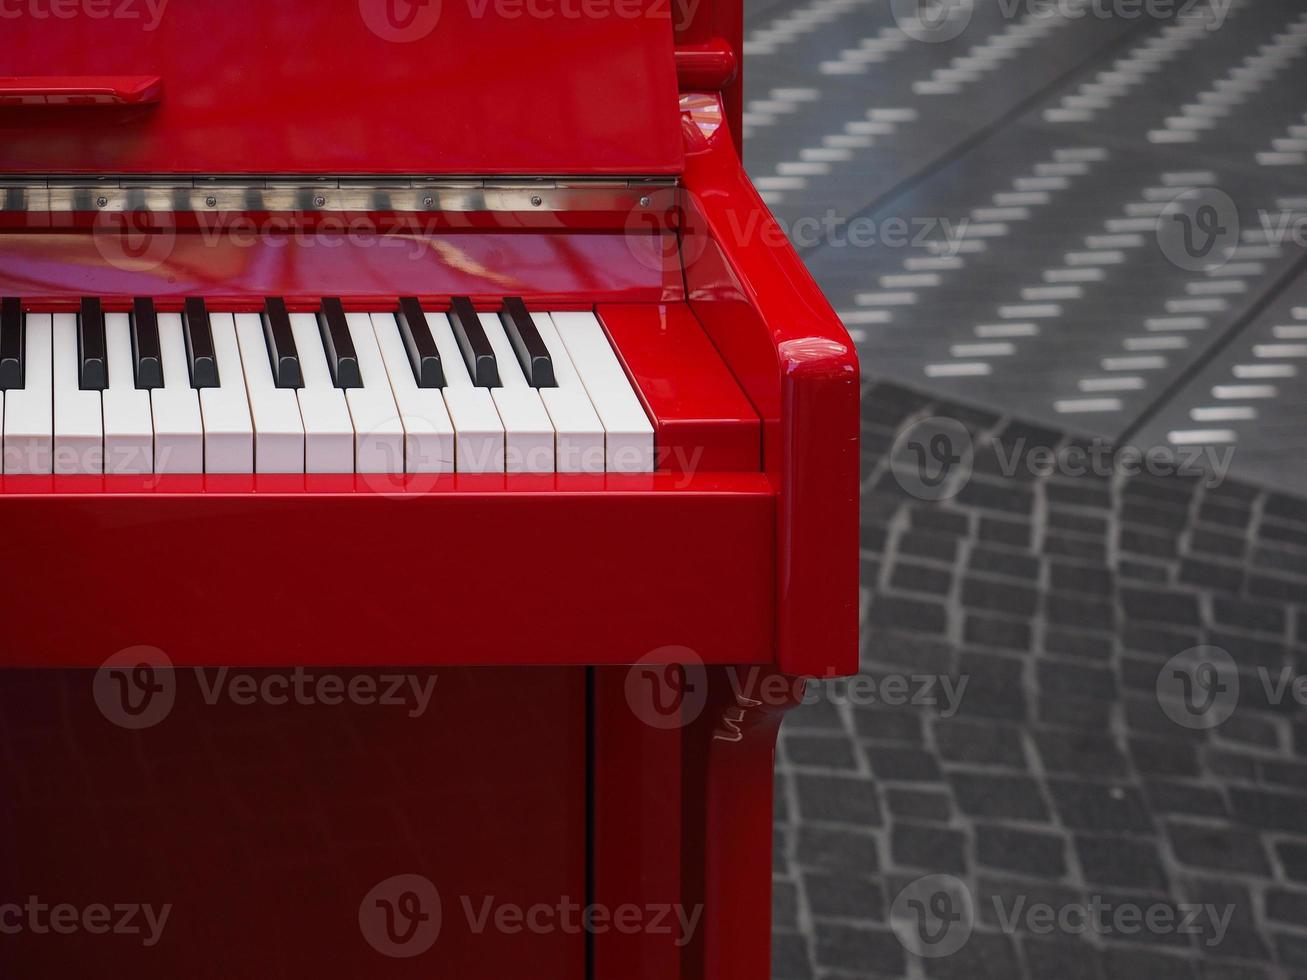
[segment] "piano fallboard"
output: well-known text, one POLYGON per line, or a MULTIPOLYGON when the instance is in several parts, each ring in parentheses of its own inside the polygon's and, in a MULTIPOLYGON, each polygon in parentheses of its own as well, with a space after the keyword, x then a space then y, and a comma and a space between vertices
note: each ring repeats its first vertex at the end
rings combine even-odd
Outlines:
POLYGON ((663 651, 670 661, 690 650, 706 663, 765 662, 773 656, 775 495, 763 473, 655 474, 626 476, 445 476, 415 474, 389 483, 359 476, 141 477, 133 489, 124 477, 11 477, 0 479, 0 564, 13 571, 4 585, 5 628, 0 638, 0 658, 6 666, 98 666, 117 651, 140 645, 158 647, 177 665, 389 664, 620 664, 663 651))

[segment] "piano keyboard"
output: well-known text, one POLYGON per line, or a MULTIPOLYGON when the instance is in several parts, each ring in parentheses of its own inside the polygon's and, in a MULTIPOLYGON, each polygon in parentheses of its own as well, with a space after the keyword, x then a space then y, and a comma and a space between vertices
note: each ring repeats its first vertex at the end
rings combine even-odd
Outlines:
POLYGON ((201 299, 188 299, 181 313, 157 312, 149 299, 136 299, 130 312, 104 312, 98 299, 85 299, 79 313, 24 313, 18 298, 0 300, 0 413, 3 417, 3 474, 551 472, 648 472, 654 469, 654 430, 599 321, 592 312, 530 312, 520 299, 506 299, 500 312, 478 312, 466 298, 455 298, 448 313, 425 310, 412 298, 401 299, 397 311, 346 312, 338 299, 324 299, 318 313, 288 312, 284 301, 269 297, 262 313, 210 313, 201 299))

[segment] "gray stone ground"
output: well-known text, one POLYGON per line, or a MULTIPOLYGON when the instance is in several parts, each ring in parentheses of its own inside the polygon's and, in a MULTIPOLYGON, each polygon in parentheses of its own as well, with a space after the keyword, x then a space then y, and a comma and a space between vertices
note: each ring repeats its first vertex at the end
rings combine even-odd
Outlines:
POLYGON ((779 747, 776 815, 774 976, 778 977, 1085 978, 1220 980, 1307 976, 1307 713, 1281 685, 1303 672, 1307 647, 1307 501, 1208 476, 1130 476, 1125 461, 1092 475, 1068 476, 1077 457, 1063 457, 1050 475, 1037 447, 1083 446, 1057 432, 937 400, 890 384, 868 381, 863 398, 862 662, 865 689, 840 691, 834 684, 786 718, 779 747), (956 703, 945 699, 936 680, 936 704, 886 705, 904 690, 920 694, 921 675, 967 683, 956 703), (929 478, 941 472, 934 459, 961 457, 939 490, 922 489, 912 443, 927 447, 929 478), (941 433, 947 453, 929 449, 941 433))

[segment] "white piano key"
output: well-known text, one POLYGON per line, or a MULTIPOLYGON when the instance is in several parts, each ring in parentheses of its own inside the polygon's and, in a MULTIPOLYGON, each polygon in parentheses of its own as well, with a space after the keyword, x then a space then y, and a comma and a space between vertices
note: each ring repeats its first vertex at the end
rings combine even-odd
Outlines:
POLYGON ((204 433, 198 393, 191 385, 181 317, 179 313, 159 313, 157 318, 164 386, 150 391, 155 438, 154 452, 156 473, 204 473, 204 433))
POLYGON ((268 350, 264 340, 262 320, 260 314, 237 314, 233 317, 255 434, 255 473, 303 473, 305 464, 304 447, 304 431, 295 390, 277 388, 273 377, 268 350))
POLYGON ((104 449, 104 473, 109 474, 146 474, 154 472, 153 448, 154 438, 150 392, 136 387, 129 315, 125 313, 105 313, 105 321, 108 386, 102 393, 104 449))
POLYGON ((50 474, 52 470, 54 442, 53 432, 52 316, 48 314, 30 314, 25 319, 24 388, 7 391, 4 408, 3 465, 5 474, 50 474))
POLYGON ((455 468, 455 433, 441 389, 418 387, 393 313, 374 313, 369 316, 404 430, 404 472, 453 472, 455 468))
POLYGON ((503 426, 489 389, 477 387, 473 384, 446 314, 428 312, 426 317, 441 360, 447 383, 442 393, 456 434, 456 470, 460 472, 505 472, 505 435, 503 426))
POLYGON ((369 314, 363 313, 346 313, 346 323, 355 349, 363 388, 345 389, 345 396, 356 436, 355 447, 355 471, 363 473, 399 473, 404 471, 404 430, 369 314))
POLYGON ((354 471, 354 431, 343 391, 334 385, 327 362, 316 315, 307 313, 294 313, 289 317, 303 379, 303 387, 296 391, 305 435, 305 471, 309 473, 345 473, 354 471))
POLYGON ((556 429, 556 465, 559 472, 603 473, 605 469, 605 434, 603 425, 596 412, 549 314, 532 312, 532 319, 552 359, 557 387, 537 389, 556 429))
POLYGON ((606 333, 592 312, 555 312, 550 315, 606 431, 606 463, 609 472, 651 472, 654 468, 654 441, 653 428, 612 348, 606 333))
POLYGON ((233 314, 227 313, 210 313, 210 328, 220 386, 198 389, 204 433, 204 455, 205 473, 254 473, 254 430, 233 314))
POLYGON ((91 474, 103 472, 103 429, 100 390, 82 390, 79 386, 78 320, 75 314, 55 314, 52 319, 52 371, 54 402, 54 452, 53 471, 57 474, 91 474))
POLYGON ((479 313, 479 319, 495 354, 501 385, 490 390, 505 431, 505 468, 507 472, 552 472, 555 468, 555 435, 553 425, 537 391, 527 383, 523 372, 497 313, 479 313))

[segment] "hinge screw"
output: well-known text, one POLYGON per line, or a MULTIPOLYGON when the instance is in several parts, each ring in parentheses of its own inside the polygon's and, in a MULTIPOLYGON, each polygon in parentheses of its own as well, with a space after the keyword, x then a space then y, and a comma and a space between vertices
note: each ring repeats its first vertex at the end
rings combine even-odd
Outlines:
POLYGON ((639 200, 639 205, 642 207, 648 207, 650 204, 650 198, 647 196, 642 196, 639 200))
POLYGON ((434 198, 431 196, 425 196, 423 199, 423 206, 427 208, 433 207, 434 203, 434 198))
POLYGON ((99 196, 96 201, 97 207, 102 208, 106 207, 108 203, 107 197, 103 196, 99 196))
POLYGON ((216 206, 217 202, 216 197, 212 196, 207 196, 205 200, 206 206, 212 208, 216 206))
POLYGON ((325 197, 320 195, 314 197, 314 206, 320 208, 325 205, 325 197))
POLYGON ((530 199, 532 206, 537 207, 541 206, 543 202, 541 196, 537 195, 532 195, 530 199))

